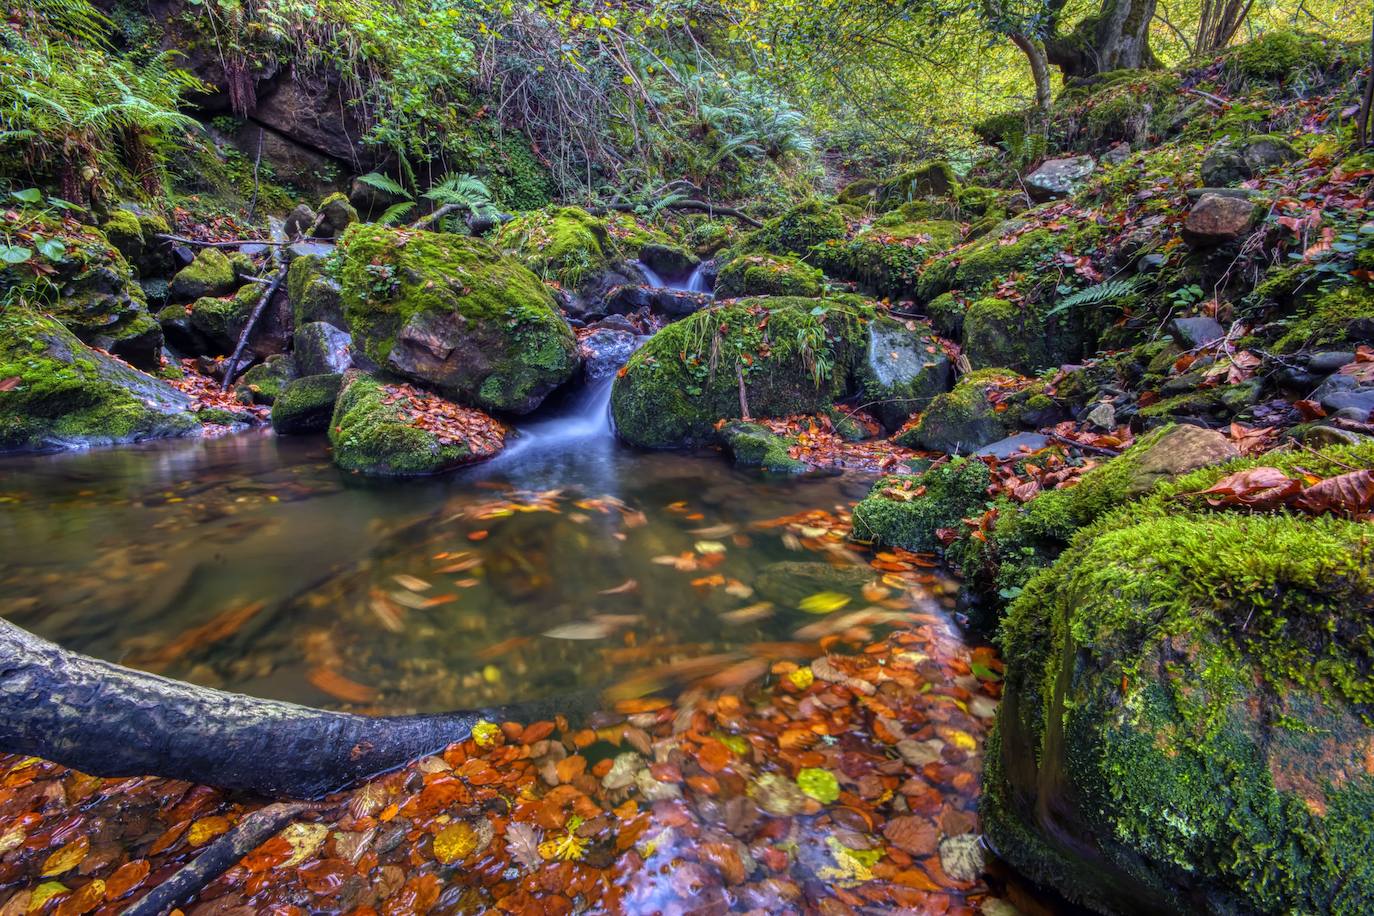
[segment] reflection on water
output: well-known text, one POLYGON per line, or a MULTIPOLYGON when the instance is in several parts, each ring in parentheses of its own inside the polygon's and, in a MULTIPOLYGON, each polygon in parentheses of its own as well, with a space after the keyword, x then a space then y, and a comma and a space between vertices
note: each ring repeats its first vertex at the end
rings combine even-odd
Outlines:
MULTIPOLYGON (((67 455, 10 457, 0 463, 0 574, 5 617, 69 648, 199 682, 276 698, 369 709, 427 710, 554 694, 573 686, 619 682, 651 669, 707 657, 729 663, 750 645, 791 639, 812 617, 795 607, 802 595, 783 594, 779 563, 803 561, 822 572, 852 563, 840 542, 819 557, 759 522, 810 508, 833 509, 863 495, 865 479, 772 480, 735 471, 717 458, 638 453, 622 448, 606 433, 605 386, 582 391, 558 418, 533 422, 496 462, 443 478, 399 483, 369 483, 333 469, 323 440, 278 438, 265 433, 67 455)), ((839 590, 860 603, 859 579, 841 570, 807 584, 815 592, 839 590)))

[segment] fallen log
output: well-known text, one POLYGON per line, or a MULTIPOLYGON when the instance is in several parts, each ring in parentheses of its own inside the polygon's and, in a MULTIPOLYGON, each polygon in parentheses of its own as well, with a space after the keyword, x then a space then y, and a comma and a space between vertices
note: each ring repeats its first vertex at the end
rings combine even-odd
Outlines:
POLYGON ((495 721, 542 718, 593 700, 591 693, 506 707, 425 715, 373 717, 317 709, 196 686, 70 652, 0 618, 0 751, 42 757, 88 774, 105 777, 162 776, 229 789, 246 790, 275 798, 314 799, 469 738, 473 725, 483 718, 495 721))
POLYGON ((236 377, 241 357, 260 318, 286 280, 289 267, 283 266, 278 271, 258 300, 250 314, 241 333, 234 350, 227 363, 221 383, 221 391, 228 391, 236 377))

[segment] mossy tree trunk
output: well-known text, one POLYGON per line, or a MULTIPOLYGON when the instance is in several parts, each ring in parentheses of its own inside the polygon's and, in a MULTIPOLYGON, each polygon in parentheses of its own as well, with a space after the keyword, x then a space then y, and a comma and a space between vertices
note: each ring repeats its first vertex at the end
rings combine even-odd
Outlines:
MULTIPOLYGON (((1052 27, 1044 42, 1048 62, 1060 68, 1066 78, 1083 77, 1124 69, 1143 69, 1156 67, 1158 63, 1149 45, 1149 31, 1158 0, 1103 0, 1099 11, 1081 22, 1069 34, 1059 34, 1052 27)), ((1051 21, 1056 21, 1065 4, 1061 0, 1051 3, 1051 21)))

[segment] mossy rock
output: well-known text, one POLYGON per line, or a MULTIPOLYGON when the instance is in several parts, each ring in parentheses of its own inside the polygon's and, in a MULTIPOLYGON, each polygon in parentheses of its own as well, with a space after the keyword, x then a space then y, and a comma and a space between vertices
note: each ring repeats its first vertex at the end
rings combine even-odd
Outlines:
POLYGON ((815 246, 832 241, 844 239, 848 232, 848 223, 838 207, 814 200, 799 205, 781 215, 766 222, 763 227, 748 234, 731 250, 731 257, 747 254, 764 254, 806 256, 815 246))
POLYGON ((948 339, 958 340, 962 338, 964 323, 968 307, 967 303, 953 293, 943 293, 925 304, 923 311, 936 333, 948 339))
POLYGON ((567 289, 578 289, 608 267, 617 254, 609 233, 606 221, 576 207, 553 207, 522 214, 502 225, 495 238, 495 246, 519 260, 540 276, 557 282, 567 289))
POLYGON ((544 284, 526 268, 479 239, 440 233, 414 232, 361 224, 351 227, 339 244, 343 255, 341 276, 345 313, 355 347, 379 366, 422 383, 452 399, 490 410, 525 414, 535 409, 552 390, 572 379, 580 364, 575 338, 544 284))
POLYGON ((219 248, 203 248, 192 262, 178 272, 172 279, 169 289, 169 299, 175 303, 188 303, 204 297, 221 297, 230 295, 240 287, 240 280, 234 264, 219 248))
POLYGON ((318 255, 307 255, 294 258, 289 266, 286 287, 297 327, 313 322, 326 322, 347 330, 344 314, 341 286, 330 272, 328 259, 318 255))
POLYGON ((866 349, 855 369, 859 400, 867 411, 889 430, 897 429, 912 415, 927 408, 934 398, 949 390, 952 372, 950 360, 929 326, 918 322, 905 322, 889 317, 881 317, 868 323, 866 349))
POLYGON ((1322 71, 1332 63, 1334 56, 1333 42, 1315 34, 1279 30, 1267 33, 1229 50, 1226 55, 1226 69, 1229 74, 1250 82, 1285 82, 1306 70, 1322 71))
POLYGON ((686 279, 701 261, 692 251, 666 240, 654 240, 645 242, 638 247, 637 257, 640 261, 662 277, 669 280, 686 279))
POLYGON ((350 202, 347 196, 341 193, 336 193, 327 197, 321 202, 318 212, 319 223, 315 232, 315 237, 329 239, 337 238, 345 232, 348 227, 359 221, 359 214, 350 202))
POLYGON ((1025 232, 1011 244, 1002 244, 1003 233, 995 232, 947 255, 929 266, 922 274, 916 288, 917 298, 922 301, 929 301, 944 292, 957 289, 971 296, 999 283, 1013 273, 1031 268, 1038 259, 1056 247, 1057 241, 1052 233, 1044 229, 1025 232))
POLYGON ((1299 350, 1351 349, 1360 344, 1374 343, 1374 290, 1364 283, 1354 283, 1321 295, 1304 307, 1290 328, 1274 345, 1276 352, 1287 353, 1299 350))
POLYGON ((734 259, 721 268, 717 277, 714 291, 717 298, 725 299, 752 296, 818 297, 823 289, 824 277, 821 271, 792 257, 765 255, 746 255, 734 259))
POLYGON ((235 385, 236 398, 241 403, 265 405, 273 405, 287 384, 297 377, 294 361, 291 357, 284 354, 274 354, 247 370, 239 379, 235 385))
POLYGON ((145 281, 170 275, 174 266, 167 241, 160 236, 171 234, 170 226, 162 216, 129 207, 119 207, 112 210, 101 228, 111 245, 115 247, 129 264, 137 270, 139 278, 145 281))
POLYGON ((344 377, 339 374, 323 374, 302 377, 288 383, 274 402, 271 413, 271 424, 278 434, 295 435, 324 433, 328 430, 344 377))
POLYGON ((937 551, 942 547, 941 529, 960 529, 964 518, 978 514, 988 499, 987 491, 991 483, 990 470, 981 460, 957 457, 918 474, 889 476, 881 479, 853 510, 853 537, 861 541, 919 552, 937 551))
POLYGON ((960 238, 959 224, 946 220, 901 221, 889 219, 895 212, 881 219, 851 239, 830 241, 814 248, 811 256, 822 269, 839 279, 852 280, 876 296, 894 299, 912 298, 925 263, 933 256, 953 246, 960 238))
POLYGON ((915 426, 898 436, 894 441, 903 446, 952 454, 971 452, 1006 437, 1014 429, 1013 416, 1007 411, 998 412, 989 397, 990 392, 1001 387, 1023 383, 1021 376, 1011 370, 988 368, 968 374, 961 378, 952 390, 934 398, 915 426))
POLYGON ((973 302, 966 311, 963 322, 963 351, 973 369, 1004 367, 1024 373, 1030 373, 1049 367, 1051 360, 1046 324, 1041 310, 1029 305, 988 297, 973 302))
POLYGON ((611 410, 620 439, 638 447, 667 448, 706 444, 712 441, 717 420, 741 417, 740 377, 751 416, 763 418, 822 412, 852 389, 851 375, 866 346, 865 327, 875 314, 871 306, 851 296, 825 300, 780 297, 735 300, 713 306, 663 328, 632 356, 612 389, 611 410))
POLYGON ((762 425, 743 421, 735 421, 725 425, 719 432, 720 441, 737 466, 764 470, 775 473, 799 473, 808 470, 805 463, 789 456, 789 441, 773 433, 762 425))
MULTIPOLYGON (((1107 515, 1079 534, 1054 566, 1032 579, 1009 610, 1002 632, 1006 677, 996 731, 987 749, 982 818, 992 846, 1019 871, 1103 912, 1285 912, 1361 914, 1374 894, 1374 778, 1365 762, 1374 737, 1368 714, 1373 696, 1374 546, 1363 523, 1336 518, 1212 511, 1179 502, 1176 493, 1200 490, 1229 469, 1221 467, 1178 480, 1177 490, 1107 515)), ((1319 474, 1374 464, 1374 451, 1366 447, 1330 452, 1331 462, 1305 452, 1294 459, 1319 474)))
POLYGON ((191 329, 204 341, 210 352, 227 356, 235 348, 249 317, 265 290, 253 283, 242 287, 234 294, 225 298, 205 297, 198 299, 193 303, 189 318, 191 329))
POLYGON ((950 165, 946 161, 938 160, 921 163, 875 185, 866 196, 868 200, 841 201, 862 204, 867 202, 879 211, 890 210, 909 202, 927 198, 950 198, 957 192, 958 182, 950 165))
POLYGON ((14 303, 0 310, 0 379, 6 383, 0 391, 0 450, 53 450, 132 442, 147 439, 189 435, 199 429, 188 397, 167 384, 88 347, 57 321, 14 303))
POLYGON ((407 477, 431 475, 490 458, 496 453, 485 447, 474 448, 467 442, 444 442, 434 433, 415 425, 402 408, 392 401, 386 385, 354 370, 345 375, 328 429, 334 463, 344 470, 375 477, 407 477))

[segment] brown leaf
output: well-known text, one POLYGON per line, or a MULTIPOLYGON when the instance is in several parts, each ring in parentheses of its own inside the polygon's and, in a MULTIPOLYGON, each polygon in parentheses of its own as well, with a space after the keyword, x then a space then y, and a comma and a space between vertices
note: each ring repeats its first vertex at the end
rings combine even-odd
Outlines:
POLYGON ((931 855, 936 851, 939 837, 939 831, 936 825, 927 818, 915 816, 901 816, 889 820, 883 830, 884 835, 894 846, 915 857, 923 857, 931 855))
POLYGON ((1370 510, 1374 505, 1374 470, 1367 469, 1344 474, 1321 481, 1303 490, 1293 503, 1297 508, 1311 514, 1332 513, 1346 515, 1356 515, 1370 510))
POLYGON ((17 376, 13 376, 0 380, 0 392, 6 392, 11 391, 18 387, 22 382, 22 378, 17 376))
POLYGON ((1235 473, 1224 478, 1201 493, 1212 506, 1243 506, 1256 509, 1269 509, 1284 505, 1301 491, 1301 482, 1292 479, 1277 468, 1262 466, 1235 473))

